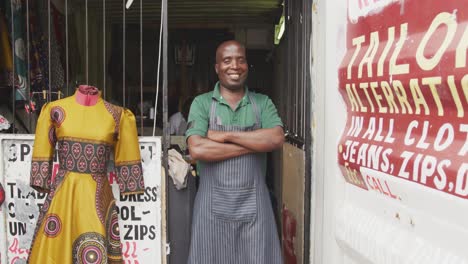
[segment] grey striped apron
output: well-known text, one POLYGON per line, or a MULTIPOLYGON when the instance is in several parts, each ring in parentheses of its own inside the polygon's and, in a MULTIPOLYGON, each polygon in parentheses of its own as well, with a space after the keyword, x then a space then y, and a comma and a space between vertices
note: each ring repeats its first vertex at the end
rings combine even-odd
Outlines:
MULTIPOLYGON (((266 153, 254 153, 218 162, 204 162, 200 174, 200 185, 195 199, 192 226, 192 236, 188 264, 282 264, 282 256, 273 213, 268 191, 265 182, 265 177, 262 166, 266 158, 266 153)), ((249 97, 256 119, 255 124, 249 127, 233 126, 224 126, 217 123, 216 109, 217 103, 214 98, 211 105, 209 129, 220 131, 251 131, 261 128, 260 112, 250 92, 249 97)))

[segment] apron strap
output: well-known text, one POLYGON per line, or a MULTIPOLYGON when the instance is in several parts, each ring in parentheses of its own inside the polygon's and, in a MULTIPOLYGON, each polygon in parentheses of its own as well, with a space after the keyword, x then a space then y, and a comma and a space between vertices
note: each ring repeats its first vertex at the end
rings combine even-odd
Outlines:
POLYGON ((209 123, 209 128, 212 127, 214 127, 216 124, 216 108, 217 100, 214 98, 212 98, 212 102, 210 110, 209 123))
POLYGON ((255 124, 256 128, 260 128, 261 126, 261 119, 260 112, 257 106, 256 102, 253 97, 253 92, 249 92, 249 94, 248 96, 251 103, 252 104, 252 108, 256 117, 256 122, 255 124))

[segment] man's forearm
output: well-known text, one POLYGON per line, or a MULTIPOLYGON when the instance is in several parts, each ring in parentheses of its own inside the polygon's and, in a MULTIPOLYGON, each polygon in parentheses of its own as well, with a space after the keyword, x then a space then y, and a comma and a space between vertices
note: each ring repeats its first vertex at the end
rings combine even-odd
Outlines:
MULTIPOLYGON (((268 152, 281 147, 284 142, 284 133, 282 127, 278 126, 277 127, 265 129, 259 129, 254 131, 244 132, 214 132, 217 133, 222 133, 221 135, 213 136, 214 140, 224 142, 229 142, 249 149, 255 152, 268 152)), ((207 138, 211 138, 210 132, 207 138)))
POLYGON ((205 161, 220 161, 236 157, 250 153, 254 152, 249 149, 239 145, 231 143, 221 143, 199 136, 191 136, 188 140, 188 144, 191 157, 196 160, 205 161))

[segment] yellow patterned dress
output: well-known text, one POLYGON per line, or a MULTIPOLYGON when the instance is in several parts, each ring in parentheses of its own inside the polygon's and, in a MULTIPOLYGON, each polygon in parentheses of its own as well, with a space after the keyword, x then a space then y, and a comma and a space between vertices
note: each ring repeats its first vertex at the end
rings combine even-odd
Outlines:
POLYGON ((75 95, 49 103, 43 107, 37 124, 31 168, 31 186, 37 190, 48 193, 40 213, 30 252, 29 263, 34 264, 122 263, 117 210, 111 188, 107 178, 107 167, 112 148, 114 152, 114 161, 120 192, 126 194, 143 192, 144 185, 135 118, 131 111, 111 104, 101 99, 94 106, 85 106, 76 102, 75 95), (55 146, 58 150, 59 168, 55 177, 52 177, 52 164, 55 146))

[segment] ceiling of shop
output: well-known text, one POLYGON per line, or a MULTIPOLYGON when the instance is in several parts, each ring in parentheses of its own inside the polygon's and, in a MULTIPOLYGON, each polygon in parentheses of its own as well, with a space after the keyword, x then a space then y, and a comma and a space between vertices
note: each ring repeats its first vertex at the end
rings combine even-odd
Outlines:
MULTIPOLYGON (((223 27, 235 25, 247 25, 272 24, 276 23, 280 16, 282 11, 282 0, 239 0, 235 1, 229 0, 168 0, 169 27, 193 27, 210 28, 223 27)), ((125 11, 125 15, 126 23, 138 23, 140 20, 140 1, 144 5, 142 10, 144 23, 150 23, 154 22, 159 24, 161 0, 133 0, 131 7, 125 11)), ((105 1, 106 18, 113 23, 122 23, 123 17, 123 3, 130 0, 88 0, 88 7, 95 8, 102 11, 103 3, 105 1)))

